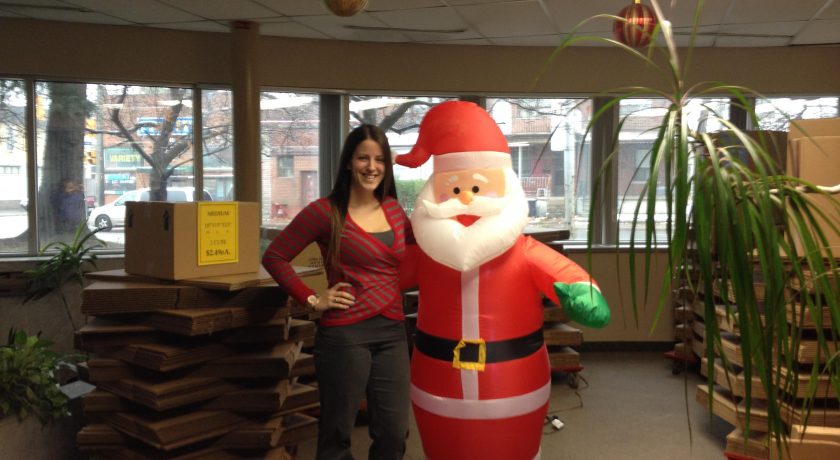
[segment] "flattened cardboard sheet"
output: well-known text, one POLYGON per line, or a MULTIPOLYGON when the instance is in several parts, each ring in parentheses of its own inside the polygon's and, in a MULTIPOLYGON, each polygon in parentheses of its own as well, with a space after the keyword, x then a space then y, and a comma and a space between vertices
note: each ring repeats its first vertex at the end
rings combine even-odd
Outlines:
POLYGON ((153 447, 167 451, 218 437, 235 429, 245 420, 232 413, 221 411, 194 411, 176 415, 148 413, 104 413, 100 415, 103 421, 123 433, 153 447))
POLYGON ((164 411, 203 401, 209 400, 233 390, 235 386, 223 379, 215 378, 185 377, 162 382, 152 381, 134 378, 98 383, 99 388, 157 411, 164 411))
POLYGON ((103 315, 142 312, 153 312, 158 310, 227 307, 246 307, 285 308, 287 295, 279 286, 271 285, 246 287, 238 290, 215 290, 169 282, 155 281, 142 281, 97 280, 83 289, 82 312, 91 315, 103 315))
POLYGON ((581 331, 565 323, 544 323, 544 340, 547 345, 562 346, 577 346, 582 344, 583 340, 583 335, 581 331))

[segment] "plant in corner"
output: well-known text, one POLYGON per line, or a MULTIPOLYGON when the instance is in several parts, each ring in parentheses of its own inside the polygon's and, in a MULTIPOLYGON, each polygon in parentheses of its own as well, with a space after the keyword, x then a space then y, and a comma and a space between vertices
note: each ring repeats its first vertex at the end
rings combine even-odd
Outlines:
POLYGON ((59 355, 51 350, 52 342, 40 339, 37 335, 31 336, 22 331, 12 329, 9 333, 8 343, 0 348, 0 418, 15 415, 22 421, 30 416, 35 416, 43 424, 68 416, 68 398, 60 390, 54 372, 60 364, 72 362, 72 358, 59 355))
MULTIPOLYGON (((714 82, 686 83, 695 34, 704 2, 697 1, 689 47, 679 52, 670 26, 656 0, 651 0, 659 23, 653 31, 656 40, 640 51, 612 39, 577 35, 576 30, 591 20, 628 21, 618 16, 598 15, 581 22, 552 53, 537 80, 565 48, 581 40, 606 42, 633 55, 664 80, 664 88, 630 87, 607 92, 607 102, 594 113, 589 129, 603 117, 611 114, 622 100, 634 97, 659 97, 669 101, 643 166, 650 171, 633 213, 628 268, 630 274, 633 312, 638 319, 637 283, 647 287, 653 253, 664 243, 667 248, 666 282, 658 296, 657 319, 669 298, 671 282, 678 277, 687 279, 695 300, 702 303, 705 318, 715 318, 715 300, 711 293, 720 292, 727 316, 736 318, 741 337, 740 346, 744 381, 751 382, 756 375, 767 398, 768 437, 780 451, 787 445, 784 405, 801 404, 806 424, 815 400, 817 383, 821 379, 840 396, 840 364, 837 341, 840 336, 840 275, 826 237, 840 232, 829 216, 840 214, 840 201, 831 197, 837 188, 822 187, 786 174, 771 152, 771 138, 746 132, 710 107, 705 107, 727 131, 727 137, 692 130, 685 118, 688 103, 704 97, 725 97, 745 111, 755 126, 759 126, 752 99, 761 95, 746 88, 714 82), (817 360, 805 371, 795 357, 806 317, 816 322, 817 360), (654 224, 655 206, 665 201, 665 241, 658 237, 654 224), (828 207, 819 207, 813 197, 828 197, 828 207), (756 292, 755 276, 763 279, 764 293, 756 292), (636 271, 637 256, 644 257, 644 270, 636 271), (792 395, 802 394, 804 384, 806 397, 796 402, 792 395), (806 374, 807 383, 791 377, 806 374), (737 139, 738 148, 724 138, 737 139), (822 321, 828 315, 831 325, 822 321)), ((705 354, 710 395, 714 382, 714 358, 726 360, 720 329, 715 321, 706 321, 705 354)), ((601 202, 602 187, 618 164, 618 132, 627 118, 619 120, 610 151, 593 187, 592 203, 601 202)), ((750 431, 752 385, 745 385, 746 431, 750 431)), ((593 232, 593 218, 598 205, 591 206, 589 232, 593 232)), ((642 297, 648 299, 646 287, 642 297)))
POLYGON ((95 267, 96 255, 89 252, 94 249, 103 246, 102 242, 92 237, 101 229, 89 230, 84 220, 78 225, 71 242, 51 242, 39 251, 41 256, 51 256, 36 267, 24 272, 24 276, 27 282, 27 293, 23 303, 42 298, 54 292, 58 293, 62 301, 66 313, 74 331, 77 329, 71 313, 70 306, 63 290, 64 283, 75 282, 83 287, 86 266, 95 267))

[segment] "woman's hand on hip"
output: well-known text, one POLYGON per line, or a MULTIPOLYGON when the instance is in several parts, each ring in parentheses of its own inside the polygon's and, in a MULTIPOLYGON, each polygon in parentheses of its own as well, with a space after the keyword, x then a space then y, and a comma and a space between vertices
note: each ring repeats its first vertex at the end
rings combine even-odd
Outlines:
POLYGON ((353 287, 350 283, 340 282, 334 285, 323 292, 317 297, 317 302, 314 302, 313 309, 317 311, 325 311, 329 309, 341 309, 345 310, 354 304, 355 298, 348 290, 353 287))

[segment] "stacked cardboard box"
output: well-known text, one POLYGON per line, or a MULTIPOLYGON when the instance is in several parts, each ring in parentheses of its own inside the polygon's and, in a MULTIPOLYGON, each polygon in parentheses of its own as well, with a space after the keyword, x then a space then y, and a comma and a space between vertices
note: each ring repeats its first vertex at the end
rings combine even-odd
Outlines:
MULTIPOLYGON (((543 304, 543 333, 552 372, 562 372, 567 374, 570 387, 577 388, 579 384, 579 372, 584 369, 581 364, 579 352, 575 349, 581 346, 583 342, 583 335, 581 330, 569 324, 569 319, 562 307, 544 299, 543 304)), ((525 234, 547 245, 560 253, 564 252, 563 241, 568 239, 571 233, 567 230, 546 229, 542 230, 530 230, 526 228, 525 234)))
MULTIPOLYGON (((827 305, 821 313, 808 311, 801 301, 806 297, 815 295, 808 286, 794 286, 787 308, 788 323, 796 324, 801 333, 796 343, 791 345, 789 357, 794 364, 792 368, 776 365, 773 370, 782 382, 795 382, 797 386, 780 385, 779 392, 783 421, 790 432, 791 451, 784 456, 791 459, 835 458, 840 452, 840 402, 826 375, 821 373, 816 380, 814 389, 810 389, 811 371, 814 364, 821 366, 826 363, 826 351, 818 346, 815 331, 819 320, 822 327, 830 328, 831 320, 827 305), (813 433, 820 433, 819 439, 808 440, 813 433), (806 419, 808 427, 803 429, 806 419), (812 406, 808 409, 809 399, 812 406)), ((712 396, 704 384, 697 387, 697 401, 708 406, 710 399, 713 413, 735 425, 735 429, 727 438, 727 452, 744 457, 763 459, 778 457, 777 447, 769 442, 767 435, 766 393, 757 376, 747 382, 742 373, 742 359, 736 314, 726 314, 720 306, 716 321, 722 329, 722 358, 712 364, 715 385, 712 396), (748 386, 751 391, 750 435, 746 437, 745 399, 748 386)), ((827 343, 827 354, 834 353, 837 344, 827 343)), ((701 369, 706 376, 708 362, 704 359, 701 369)), ((761 286, 757 286, 756 291, 761 293, 761 286)))
MULTIPOLYGON (((829 187, 840 185, 840 118, 833 119, 799 120, 791 125, 788 141, 787 174, 800 178, 812 184, 829 187)), ((825 214, 815 217, 827 239, 825 247, 829 248, 834 258, 840 257, 840 234, 831 228, 840 226, 840 195, 827 196, 812 194, 809 198, 816 209, 825 214)), ((803 254, 803 247, 798 238, 794 239, 799 254, 803 254)), ((796 237, 796 229, 791 229, 796 237)), ((823 250, 824 255, 829 255, 823 250)))
MULTIPOLYGON (((735 425, 735 429, 727 438, 727 456, 742 458, 782 458, 796 460, 837 458, 840 454, 840 401, 824 373, 819 373, 815 388, 810 388, 812 370, 815 364, 818 369, 826 363, 826 356, 837 352, 837 344, 830 342, 823 349, 817 341, 816 327, 822 327, 827 330, 831 327, 831 318, 827 306, 820 312, 809 311, 804 305, 816 295, 807 281, 805 286, 794 285, 785 293, 788 324, 799 333, 787 348, 785 358, 793 362, 793 366, 786 367, 774 362, 774 373, 783 382, 796 383, 780 385, 777 389, 783 421, 790 435, 787 450, 780 452, 774 440, 769 441, 765 390, 757 377, 747 380, 742 373, 742 354, 734 294, 718 281, 712 294, 717 299, 726 300, 731 307, 718 306, 714 318, 704 318, 713 322, 722 330, 721 357, 710 366, 715 384, 711 395, 705 384, 697 387, 697 401, 710 406, 715 414, 735 425), (748 387, 751 392, 751 410, 747 435, 744 403, 748 387)), ((832 186, 840 184, 840 119, 823 120, 801 120, 792 124, 788 139, 788 149, 784 162, 787 174, 817 185, 832 186)), ((831 227, 840 223, 836 197, 816 196, 813 200, 824 214, 821 225, 833 257, 837 258, 840 236, 831 227)), ((759 276, 754 276, 754 290, 759 301, 763 300, 765 286, 759 276)), ((795 231, 791 235, 798 254, 802 255, 801 237, 795 231)), ((705 359, 702 368, 705 374, 709 368, 705 359)), ((823 247, 823 257, 828 263, 828 253, 823 247)))
POLYGON ((93 317, 76 334, 77 347, 92 354, 80 368, 83 378, 98 388, 84 398, 83 407, 90 422, 76 437, 81 450, 112 458, 289 458, 287 448, 316 435, 317 388, 304 383, 313 370, 311 356, 301 353, 302 345, 314 337, 314 322, 291 318, 286 295, 264 272, 177 282, 138 277, 118 270, 91 274, 92 283, 83 290, 82 312, 93 317))

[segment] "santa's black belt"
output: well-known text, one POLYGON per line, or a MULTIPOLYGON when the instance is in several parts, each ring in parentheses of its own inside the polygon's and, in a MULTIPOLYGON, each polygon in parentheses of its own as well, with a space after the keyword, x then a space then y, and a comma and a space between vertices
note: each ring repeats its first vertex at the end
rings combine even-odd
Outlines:
POLYGON ((444 361, 451 361, 455 367, 471 369, 479 368, 483 369, 484 363, 495 363, 527 357, 541 348, 543 344, 543 330, 541 328, 527 335, 505 340, 486 342, 482 340, 452 340, 428 334, 420 330, 416 330, 415 345, 416 349, 427 356, 444 361))

